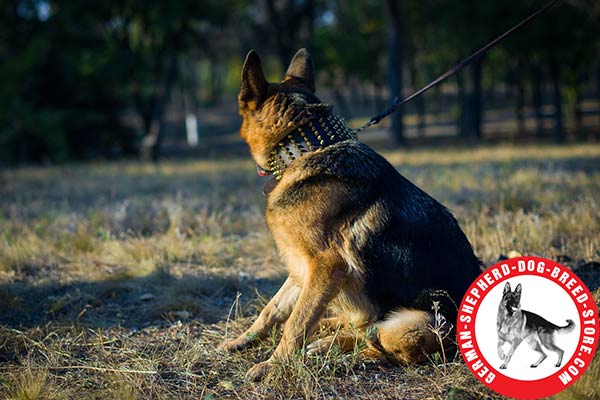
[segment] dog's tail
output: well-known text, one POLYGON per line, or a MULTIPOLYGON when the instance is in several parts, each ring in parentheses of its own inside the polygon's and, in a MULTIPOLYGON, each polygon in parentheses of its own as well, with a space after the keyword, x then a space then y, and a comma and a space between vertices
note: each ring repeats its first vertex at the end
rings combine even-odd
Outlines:
MULTIPOLYGON (((443 351, 449 335, 435 330, 435 317, 433 313, 414 309, 402 309, 389 314, 384 320, 375 324, 374 329, 368 336, 365 352, 366 357, 384 358, 395 364, 410 364, 427 360, 430 355, 438 351, 443 351)), ((452 329, 452 327, 443 327, 447 329, 452 329)))
POLYGON ((568 333, 574 330, 575 328, 575 324, 573 320, 571 319, 566 319, 567 325, 562 327, 558 327, 557 332, 562 333, 568 333))

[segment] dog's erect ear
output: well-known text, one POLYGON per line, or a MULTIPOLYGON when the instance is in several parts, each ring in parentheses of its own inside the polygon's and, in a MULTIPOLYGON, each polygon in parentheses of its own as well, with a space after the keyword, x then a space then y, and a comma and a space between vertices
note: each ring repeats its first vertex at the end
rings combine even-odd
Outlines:
POLYGON ((522 288, 521 284, 520 283, 516 286, 515 291, 515 293, 519 299, 520 299, 522 288))
POLYGON ((252 109, 256 109, 264 100, 267 94, 268 84, 264 76, 260 59, 258 55, 254 50, 250 50, 247 55, 242 68, 241 86, 239 96, 239 100, 247 104, 252 109))
POLYGON ((303 49, 298 50, 291 62, 286 73, 285 80, 294 79, 312 93, 315 93, 315 70, 311 55, 304 47, 303 49))
POLYGON ((504 287, 503 294, 504 295, 510 292, 511 290, 510 283, 508 282, 507 281, 504 287))

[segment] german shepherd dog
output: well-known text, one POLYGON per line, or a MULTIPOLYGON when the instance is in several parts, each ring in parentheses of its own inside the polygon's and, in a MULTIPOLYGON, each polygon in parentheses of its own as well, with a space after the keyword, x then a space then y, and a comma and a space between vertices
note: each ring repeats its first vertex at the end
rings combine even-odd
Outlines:
POLYGON ((526 342, 532 349, 540 354, 540 358, 529 367, 536 368, 547 358, 547 354, 543 351, 542 346, 554 352, 559 356, 555 366, 560 367, 565 352, 554 343, 554 333, 559 332, 567 333, 574 330, 576 324, 570 319, 566 320, 567 325, 563 327, 558 326, 550 322, 533 312, 522 310, 520 304, 522 288, 521 284, 516 285, 515 291, 511 291, 510 283, 506 282, 504 289, 502 299, 499 305, 497 322, 498 344, 497 348, 498 354, 503 363, 500 368, 505 370, 515 351, 522 341, 526 342), (506 342, 510 343, 510 348, 507 354, 504 353, 503 346, 506 342))
POLYGON ((259 175, 274 174, 264 187, 267 197, 266 220, 281 256, 288 268, 289 276, 249 329, 237 338, 223 343, 220 348, 227 351, 241 350, 266 337, 273 326, 284 323, 282 338, 269 360, 253 365, 245 377, 250 380, 260 379, 275 363, 283 362, 298 351, 318 326, 338 329, 335 335, 327 336, 308 345, 308 353, 323 353, 335 345, 342 351, 351 351, 359 339, 368 337, 365 353, 401 363, 419 362, 441 347, 431 329, 434 319, 432 301, 450 305, 444 315, 447 319, 455 317, 456 308, 468 286, 480 272, 480 263, 456 220, 446 208, 403 177, 384 158, 356 139, 355 133, 315 96, 315 72, 311 56, 304 48, 294 55, 282 83, 267 83, 259 57, 255 51, 249 52, 243 65, 241 87, 238 97, 239 112, 243 119, 240 131, 256 163, 259 175), (337 316, 322 319, 328 307, 335 307, 337 316))

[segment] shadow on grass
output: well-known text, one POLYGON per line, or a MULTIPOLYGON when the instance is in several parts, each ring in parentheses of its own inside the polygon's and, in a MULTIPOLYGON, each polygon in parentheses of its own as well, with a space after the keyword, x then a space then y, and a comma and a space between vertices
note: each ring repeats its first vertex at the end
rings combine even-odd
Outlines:
MULTIPOLYGON (((284 279, 250 279, 244 276, 227 276, 223 277, 186 275, 178 277, 159 271, 143 277, 106 280, 95 282, 81 282, 35 286, 18 283, 0 285, 0 324, 8 327, 21 328, 40 326, 50 322, 96 328, 109 328, 115 326, 136 329, 162 323, 171 323, 178 320, 194 320, 210 324, 256 312, 260 302, 271 297, 282 284, 284 279)), ((575 267, 574 271, 594 293, 600 289, 600 263, 591 262, 581 267, 575 267)))
POLYGON ((40 327, 50 322, 61 324, 103 329, 118 326, 134 330, 153 325, 170 324, 178 320, 194 320, 204 323, 214 323, 243 315, 254 307, 258 307, 262 295, 271 296, 284 281, 276 279, 249 279, 244 276, 228 276, 222 277, 187 275, 176 277, 164 272, 159 271, 143 277, 117 279, 94 282, 78 282, 67 284, 52 284, 35 286, 18 283, 0 285, 0 325, 16 328, 40 327))

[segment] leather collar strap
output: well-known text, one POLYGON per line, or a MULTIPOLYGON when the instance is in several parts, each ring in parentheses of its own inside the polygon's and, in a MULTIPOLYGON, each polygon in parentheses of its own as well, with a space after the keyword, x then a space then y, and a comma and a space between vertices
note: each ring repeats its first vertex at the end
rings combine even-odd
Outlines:
POLYGON ((356 140, 357 136, 355 131, 348 127, 343 119, 332 114, 314 119, 290 132, 272 151, 269 160, 269 167, 276 180, 280 180, 285 169, 289 165, 295 160, 306 154, 339 142, 352 139, 356 140))

